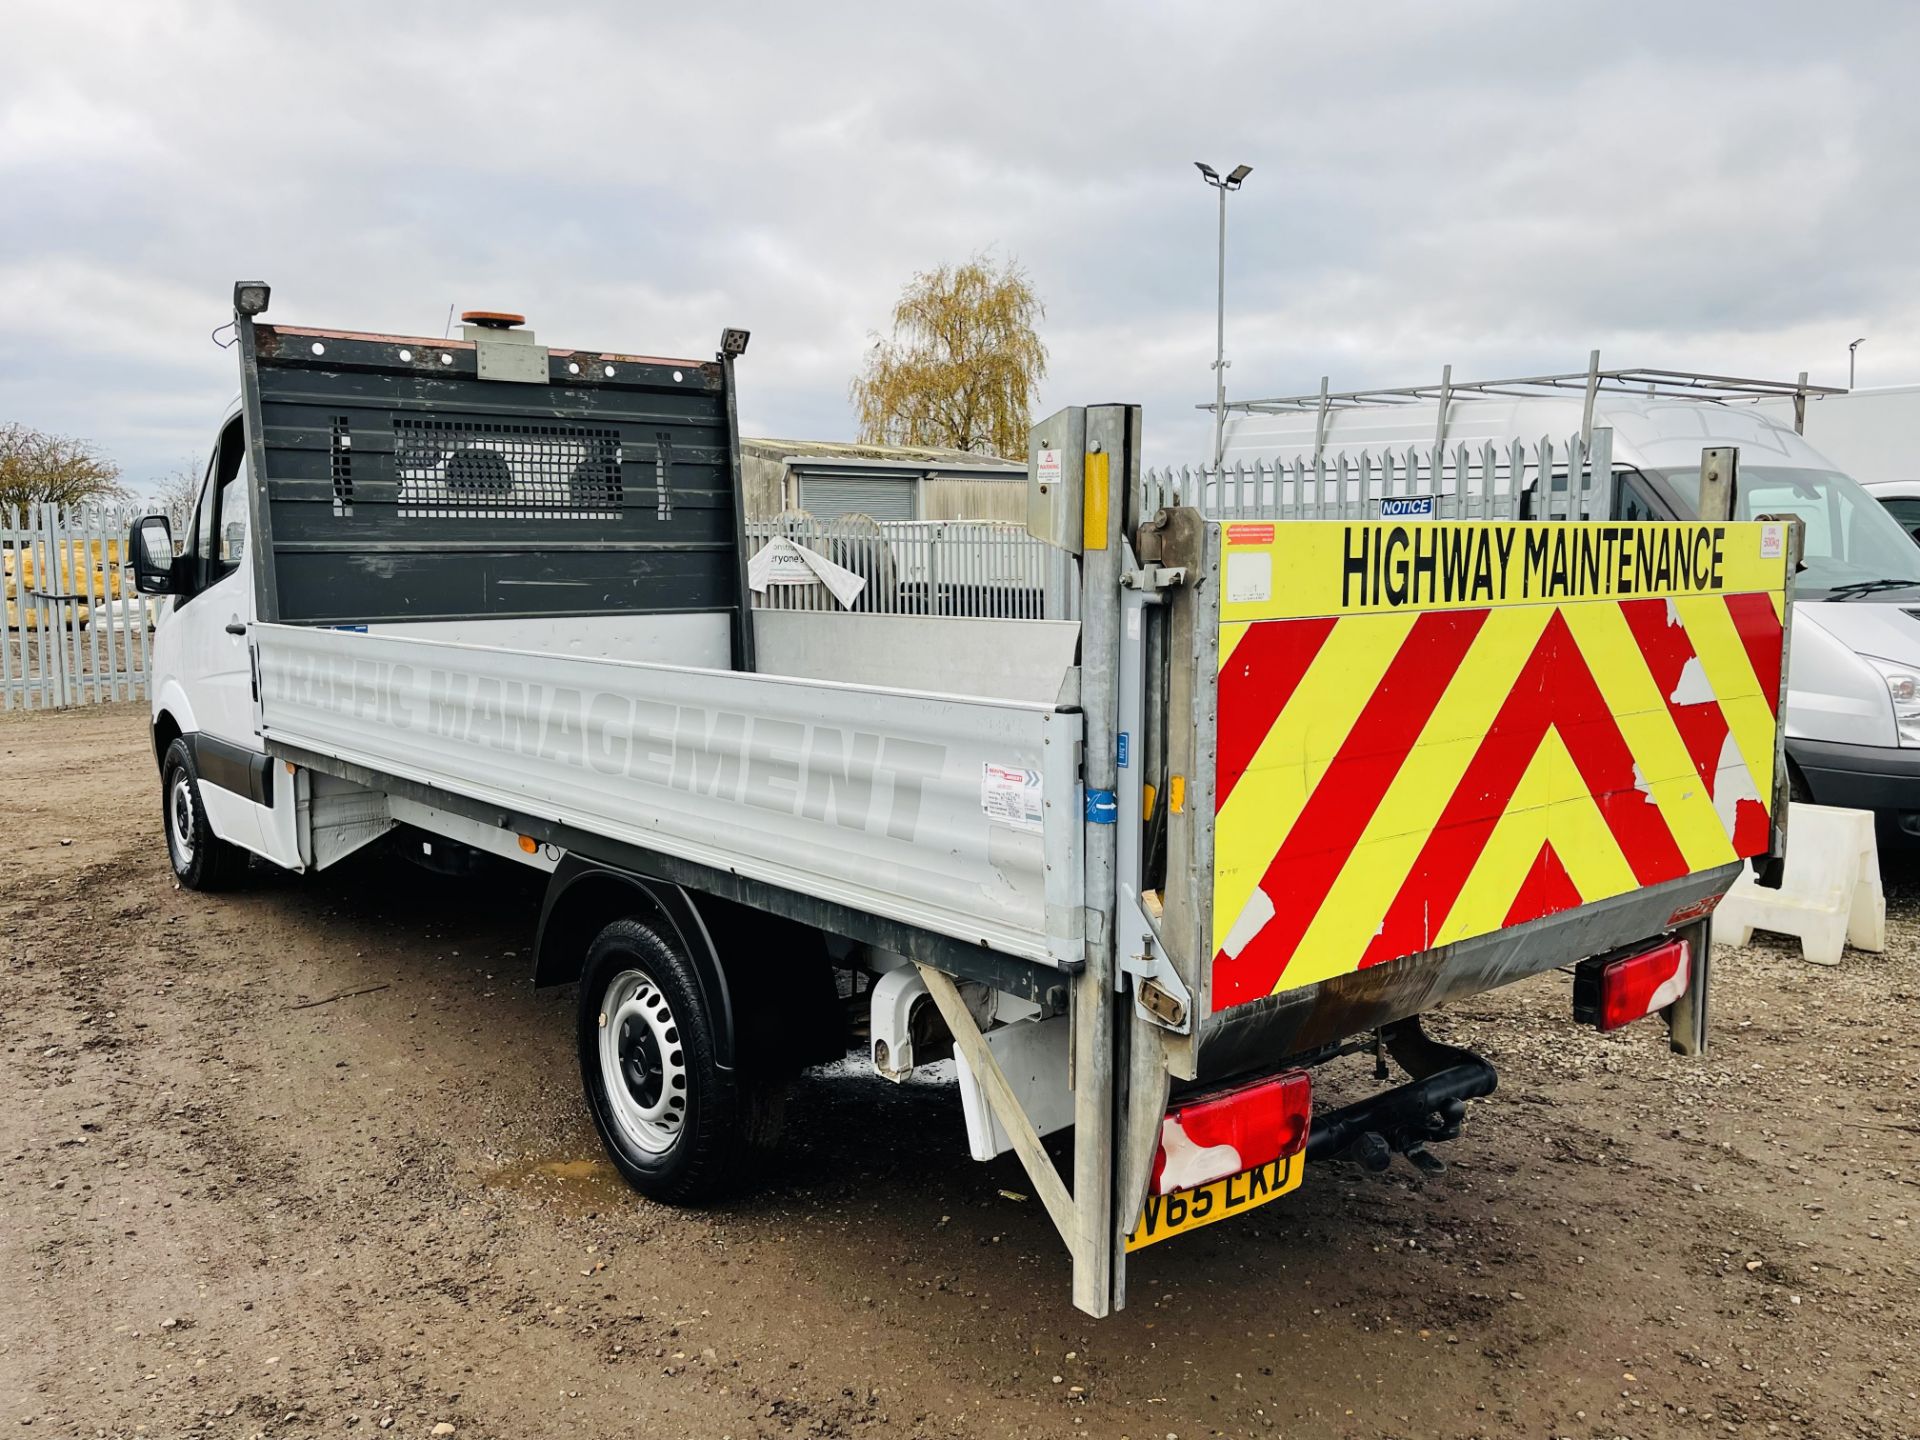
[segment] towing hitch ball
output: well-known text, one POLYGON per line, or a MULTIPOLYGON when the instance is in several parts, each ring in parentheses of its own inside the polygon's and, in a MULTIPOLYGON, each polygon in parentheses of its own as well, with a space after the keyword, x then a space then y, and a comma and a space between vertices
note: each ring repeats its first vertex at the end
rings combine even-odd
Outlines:
POLYGON ((1458 1056, 1457 1061, 1409 1083, 1316 1116, 1306 1149, 1309 1161, 1347 1155, 1371 1172, 1385 1172, 1395 1153, 1404 1154, 1417 1169, 1428 1175, 1441 1173, 1446 1165, 1427 1147, 1459 1137, 1468 1100, 1493 1093, 1498 1082, 1494 1068, 1480 1056, 1446 1046, 1448 1056, 1458 1056))
MULTIPOLYGON (((1447 1170, 1446 1162, 1430 1150, 1425 1139, 1415 1139, 1397 1146, 1378 1131, 1367 1131, 1354 1142, 1349 1153, 1363 1168, 1372 1173, 1382 1173, 1389 1169, 1395 1152, 1404 1153, 1415 1168, 1428 1175, 1437 1175, 1447 1170)), ((1437 1136, 1433 1138, 1454 1138, 1450 1136, 1437 1136)))

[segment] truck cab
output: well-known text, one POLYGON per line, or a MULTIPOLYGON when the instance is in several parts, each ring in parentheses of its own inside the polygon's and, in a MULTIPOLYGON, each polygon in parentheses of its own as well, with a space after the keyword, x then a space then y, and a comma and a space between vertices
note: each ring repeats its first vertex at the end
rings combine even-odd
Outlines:
POLYGON ((153 639, 152 730, 156 761, 165 775, 167 837, 176 871, 213 885, 237 876, 249 852, 296 871, 304 866, 293 836, 290 787, 284 786, 276 808, 271 769, 255 716, 255 682, 247 637, 255 616, 255 577, 249 566, 251 483, 240 403, 236 400, 219 420, 198 496, 183 535, 174 538, 153 639))

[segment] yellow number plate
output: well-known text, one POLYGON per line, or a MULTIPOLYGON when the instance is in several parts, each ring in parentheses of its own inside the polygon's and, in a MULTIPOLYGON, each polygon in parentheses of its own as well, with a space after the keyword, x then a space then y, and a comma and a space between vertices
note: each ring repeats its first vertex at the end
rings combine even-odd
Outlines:
POLYGON ((1161 1196, 1149 1195, 1137 1224, 1127 1241, 1126 1249, 1130 1252, 1171 1237, 1243 1213, 1298 1188, 1304 1176, 1304 1155, 1296 1154, 1197 1188, 1161 1196))

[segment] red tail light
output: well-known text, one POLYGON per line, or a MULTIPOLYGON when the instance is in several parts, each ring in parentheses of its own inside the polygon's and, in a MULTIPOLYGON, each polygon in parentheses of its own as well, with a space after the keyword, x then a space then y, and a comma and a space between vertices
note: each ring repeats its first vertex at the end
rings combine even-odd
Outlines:
POLYGON ((1690 947, 1688 941, 1676 939, 1639 953, 1614 958, 1600 957, 1582 961, 1575 970, 1574 1009, 1576 1020, 1609 1032, 1667 1007, 1687 992, 1690 972, 1690 947))
POLYGON ((1311 1119, 1311 1079, 1305 1071, 1295 1071, 1194 1099, 1171 1108, 1163 1120, 1161 1142, 1154 1164, 1152 1189, 1155 1194, 1191 1189, 1300 1152, 1307 1142, 1311 1119))

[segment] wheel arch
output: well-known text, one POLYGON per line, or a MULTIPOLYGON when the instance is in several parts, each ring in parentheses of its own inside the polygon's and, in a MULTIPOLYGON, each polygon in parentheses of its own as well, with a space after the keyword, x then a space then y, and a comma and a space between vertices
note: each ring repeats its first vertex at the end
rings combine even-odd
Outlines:
POLYGON ((154 760, 157 768, 164 768, 166 753, 172 742, 186 732, 169 708, 157 711, 151 727, 154 760))
POLYGON ((733 1068, 736 1032, 731 987, 710 930, 693 896, 681 886, 568 854, 553 872, 544 897, 535 943, 534 984, 544 988, 578 981, 589 945, 602 928, 616 919, 634 917, 662 926, 694 965, 715 1023, 715 1063, 729 1069, 733 1068))

